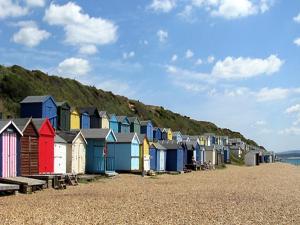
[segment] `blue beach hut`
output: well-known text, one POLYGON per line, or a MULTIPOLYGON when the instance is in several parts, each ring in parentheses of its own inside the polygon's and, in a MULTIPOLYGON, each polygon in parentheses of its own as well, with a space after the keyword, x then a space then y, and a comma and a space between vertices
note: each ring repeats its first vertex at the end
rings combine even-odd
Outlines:
POLYGON ((83 129, 89 129, 90 127, 90 117, 88 112, 83 109, 81 109, 79 110, 80 114, 80 128, 83 129))
POLYGON ((109 153, 110 151, 114 151, 114 144, 117 140, 114 132, 110 129, 101 129, 81 129, 82 134, 87 141, 86 152, 86 173, 104 173, 107 171, 114 171, 114 154, 109 153), (110 143, 108 147, 108 142, 110 143), (109 159, 108 157, 109 154, 109 159))
POLYGON ((116 118, 118 122, 118 133, 130 133, 130 122, 127 117, 128 116, 116 116, 116 118))
MULTIPOLYGON (((115 170, 118 171, 130 172, 139 171, 140 169, 140 142, 138 137, 136 133, 117 133, 116 135, 117 143, 116 141, 114 146, 115 166, 115 170)), ((110 148, 111 143, 107 144, 110 148)))
POLYGON ((157 127, 154 127, 153 130, 153 140, 156 141, 162 140, 162 132, 161 128, 157 127))
POLYGON ((141 134, 145 134, 147 137, 149 141, 153 141, 153 125, 151 121, 149 120, 145 121, 141 121, 141 134))
POLYGON ((112 129, 115 134, 118 133, 118 122, 116 117, 115 114, 109 114, 109 128, 112 129))
POLYGON ((31 118, 29 117, 36 118, 48 118, 52 125, 56 130, 57 126, 57 106, 55 101, 52 96, 48 95, 44 96, 28 96, 20 102, 21 109, 20 114, 21 118, 31 118))
POLYGON ((184 153, 182 145, 177 143, 177 141, 161 141, 160 144, 164 147, 166 148, 166 171, 179 171, 177 172, 183 171, 184 167, 183 160, 184 153))
POLYGON ((157 142, 153 143, 152 143, 150 147, 150 169, 156 171, 165 171, 166 169, 166 148, 159 143, 157 142))

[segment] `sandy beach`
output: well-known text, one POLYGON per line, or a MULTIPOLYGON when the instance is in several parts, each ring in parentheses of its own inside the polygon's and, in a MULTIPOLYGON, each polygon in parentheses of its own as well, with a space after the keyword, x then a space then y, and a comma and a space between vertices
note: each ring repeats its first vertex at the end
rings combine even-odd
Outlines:
POLYGON ((69 187, 65 190, 46 190, 27 195, 20 194, 15 196, 0 197, 1 208, 0 212, 1 224, 293 224, 300 224, 300 167, 277 163, 261 165, 257 167, 247 167, 229 166, 225 169, 213 171, 201 171, 180 175, 161 175, 154 178, 143 178, 139 176, 123 174, 113 179, 103 179, 93 183, 81 184, 76 187, 69 187))

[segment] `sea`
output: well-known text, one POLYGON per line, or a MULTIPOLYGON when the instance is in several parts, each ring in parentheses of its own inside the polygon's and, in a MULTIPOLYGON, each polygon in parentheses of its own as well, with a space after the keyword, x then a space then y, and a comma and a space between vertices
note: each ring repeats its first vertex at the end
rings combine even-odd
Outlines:
POLYGON ((288 158, 282 159, 282 163, 283 162, 295 165, 300 166, 300 157, 290 157, 292 158, 288 158))

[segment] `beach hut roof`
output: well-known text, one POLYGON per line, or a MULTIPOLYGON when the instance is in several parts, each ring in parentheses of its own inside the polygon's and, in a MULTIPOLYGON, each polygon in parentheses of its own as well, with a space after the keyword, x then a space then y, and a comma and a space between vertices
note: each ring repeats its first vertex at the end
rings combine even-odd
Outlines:
POLYGON ((149 141, 146 135, 147 134, 137 134, 139 140, 142 145, 144 139, 148 140, 146 141, 149 142, 149 141))
POLYGON ((117 120, 117 121, 122 123, 127 117, 128 120, 127 116, 116 116, 117 120))
POLYGON ((140 122, 138 118, 139 117, 128 117, 128 121, 131 123, 134 123, 136 120, 139 124, 140 122))
POLYGON ((16 124, 11 120, 0 120, 0 133, 2 133, 5 129, 11 125, 15 127, 15 128, 22 137, 23 135, 22 131, 16 126, 16 124))
POLYGON ((136 133, 118 133, 114 136, 116 136, 117 142, 118 143, 131 143, 135 137, 139 140, 137 141, 140 141, 136 133))
POLYGON ((67 143, 67 141, 65 140, 57 134, 55 136, 55 143, 67 143))
POLYGON ((65 105, 66 105, 70 108, 71 108, 69 104, 67 103, 69 102, 63 101, 61 102, 56 102, 56 105, 59 107, 65 105))
POLYGON ((141 126, 147 126, 149 122, 150 123, 152 122, 149 120, 145 120, 147 121, 142 121, 140 122, 141 126))
MULTIPOLYGON (((31 118, 15 118, 17 119, 12 119, 15 125, 23 132, 26 128, 28 125, 32 120, 31 118)), ((33 124, 35 129, 36 129, 37 132, 37 130, 34 124, 33 124)), ((9 121, 11 120, 6 120, 9 121)))
POLYGON ((101 129, 95 128, 93 129, 82 129, 81 131, 83 135, 86 139, 105 139, 103 140, 107 139, 111 132, 114 137, 116 140, 116 137, 112 130, 110 129, 101 129))
POLYGON ((160 130, 162 129, 158 127, 153 127, 153 131, 154 129, 155 131, 159 129, 160 130))
POLYGON ((168 141, 164 140, 163 141, 159 141, 158 143, 167 149, 175 149, 182 148, 182 147, 181 145, 177 143, 177 141, 172 140, 168 141))
POLYGON ((106 117, 107 117, 107 112, 105 111, 99 111, 99 115, 101 118, 106 117))
POLYGON ((49 98, 50 98, 54 101, 52 102, 55 102, 51 96, 50 95, 46 95, 44 96, 28 96, 21 101, 20 103, 37 103, 44 102, 49 98))
POLYGON ((82 134, 80 130, 75 130, 71 131, 59 131, 58 134, 60 136, 68 143, 73 143, 73 142, 78 136, 82 136, 82 137, 86 144, 87 143, 86 140, 82 134))
POLYGON ((91 106, 89 107, 80 107, 79 109, 80 113, 87 113, 91 116, 96 115, 100 117, 97 107, 91 106))
POLYGON ((182 140, 185 141, 189 140, 190 136, 189 138, 189 135, 182 135, 182 140))
POLYGON ((159 143, 157 142, 155 142, 150 145, 157 149, 162 150, 166 150, 166 148, 159 143))
POLYGON ((181 135, 181 132, 179 131, 174 131, 173 134, 173 136, 181 135))
POLYGON ((42 126, 44 122, 46 119, 47 118, 36 118, 32 119, 36 128, 39 130, 42 126))

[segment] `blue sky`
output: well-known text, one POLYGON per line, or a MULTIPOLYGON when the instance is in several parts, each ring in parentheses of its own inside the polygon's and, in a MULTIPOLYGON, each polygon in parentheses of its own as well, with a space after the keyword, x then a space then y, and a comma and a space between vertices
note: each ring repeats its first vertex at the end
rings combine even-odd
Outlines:
POLYGON ((30 69, 39 69, 51 74, 55 74, 76 79, 86 84, 143 101, 147 104, 161 105, 172 110, 199 120, 211 121, 222 127, 226 127, 240 132, 271 150, 278 151, 299 148, 300 130, 300 1, 284 0, 123 0, 94 0, 62 1, 32 0, 0 0, 0 63, 7 66, 17 64, 30 69))

